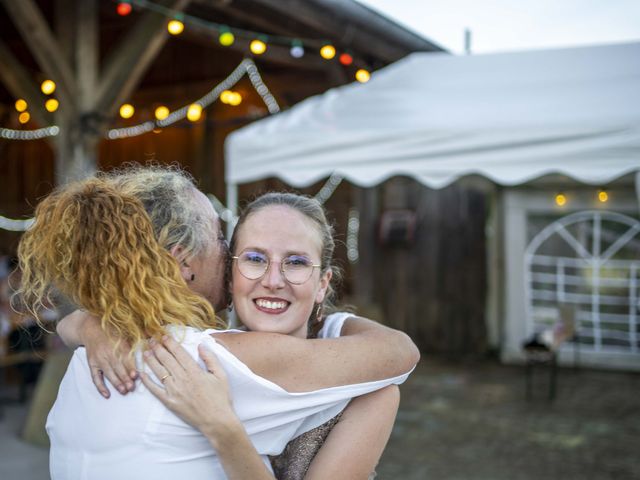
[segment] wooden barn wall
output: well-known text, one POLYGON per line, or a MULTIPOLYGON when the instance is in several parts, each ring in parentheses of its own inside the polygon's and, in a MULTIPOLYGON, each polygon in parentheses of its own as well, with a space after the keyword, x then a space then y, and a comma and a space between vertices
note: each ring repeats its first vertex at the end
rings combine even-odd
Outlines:
MULTIPOLYGON (((385 245, 378 239, 372 247, 374 254, 374 299, 379 299, 387 323, 402 329, 411 335, 423 351, 444 354, 455 358, 484 354, 487 348, 485 317, 486 286, 486 260, 485 227, 487 204, 483 193, 457 184, 438 190, 430 190, 410 179, 396 178, 379 187, 379 215, 389 209, 405 208, 416 213, 415 239, 407 245, 385 245)), ((379 228, 379 224, 369 225, 369 230, 379 228)))
MULTIPOLYGON (((47 140, 27 141, 20 141, 0 140, 0 215, 11 218, 27 218, 31 216, 39 198, 45 195, 53 188, 54 180, 54 154, 52 146, 47 140)), ((14 253, 21 235, 20 233, 0 229, 0 254, 9 254, 14 253)))

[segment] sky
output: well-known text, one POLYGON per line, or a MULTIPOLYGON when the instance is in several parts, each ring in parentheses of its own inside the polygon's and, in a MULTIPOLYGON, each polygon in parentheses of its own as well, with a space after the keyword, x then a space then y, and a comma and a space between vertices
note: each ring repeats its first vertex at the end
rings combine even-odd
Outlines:
POLYGON ((471 53, 488 53, 520 50, 543 49, 635 41, 640 41, 640 0, 356 0, 393 19, 400 24, 439 44, 454 54, 464 54, 464 30, 468 27, 471 31, 471 53))

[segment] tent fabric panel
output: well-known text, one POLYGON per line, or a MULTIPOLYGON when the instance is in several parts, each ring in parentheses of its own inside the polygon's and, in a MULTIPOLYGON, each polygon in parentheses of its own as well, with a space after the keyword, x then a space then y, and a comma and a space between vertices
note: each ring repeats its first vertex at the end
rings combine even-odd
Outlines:
POLYGON ((561 173, 586 183, 602 183, 638 169, 640 160, 640 43, 585 48, 459 57, 442 54, 416 53, 376 73, 368 84, 350 84, 305 100, 288 111, 254 123, 231 134, 226 143, 226 174, 228 183, 243 183, 271 176, 279 177, 293 186, 306 186, 335 172, 360 185, 374 185, 393 175, 408 175, 431 187, 443 187, 461 176, 477 173, 505 185, 519 184, 550 173, 561 173))

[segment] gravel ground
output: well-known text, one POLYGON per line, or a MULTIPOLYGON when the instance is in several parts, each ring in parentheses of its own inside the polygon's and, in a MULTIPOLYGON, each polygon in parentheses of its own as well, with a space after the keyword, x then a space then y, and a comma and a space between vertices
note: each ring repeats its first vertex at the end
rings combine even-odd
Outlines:
POLYGON ((502 480, 565 479, 617 479, 640 479, 640 374, 586 370, 559 369, 558 390, 554 403, 547 400, 549 373, 543 366, 534 371, 534 398, 530 401, 525 401, 524 368, 489 363, 461 364, 441 363, 426 359, 401 388, 402 396, 400 411, 390 442, 378 468, 378 479, 502 480))

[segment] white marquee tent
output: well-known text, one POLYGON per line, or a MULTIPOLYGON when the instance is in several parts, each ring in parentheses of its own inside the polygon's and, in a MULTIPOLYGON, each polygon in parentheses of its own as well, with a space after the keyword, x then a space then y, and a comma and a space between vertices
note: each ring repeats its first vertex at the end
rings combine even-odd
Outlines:
POLYGON ((471 56, 453 56, 442 53, 415 53, 375 73, 367 84, 350 84, 308 99, 285 112, 256 122, 231 134, 226 143, 226 178, 230 193, 230 208, 235 203, 235 185, 272 176, 280 178, 292 186, 306 186, 335 172, 357 185, 372 186, 394 175, 408 175, 431 187, 442 187, 465 175, 477 173, 503 185, 515 185, 549 173, 562 173, 582 182, 600 184, 640 168, 640 43, 605 46, 471 56))

